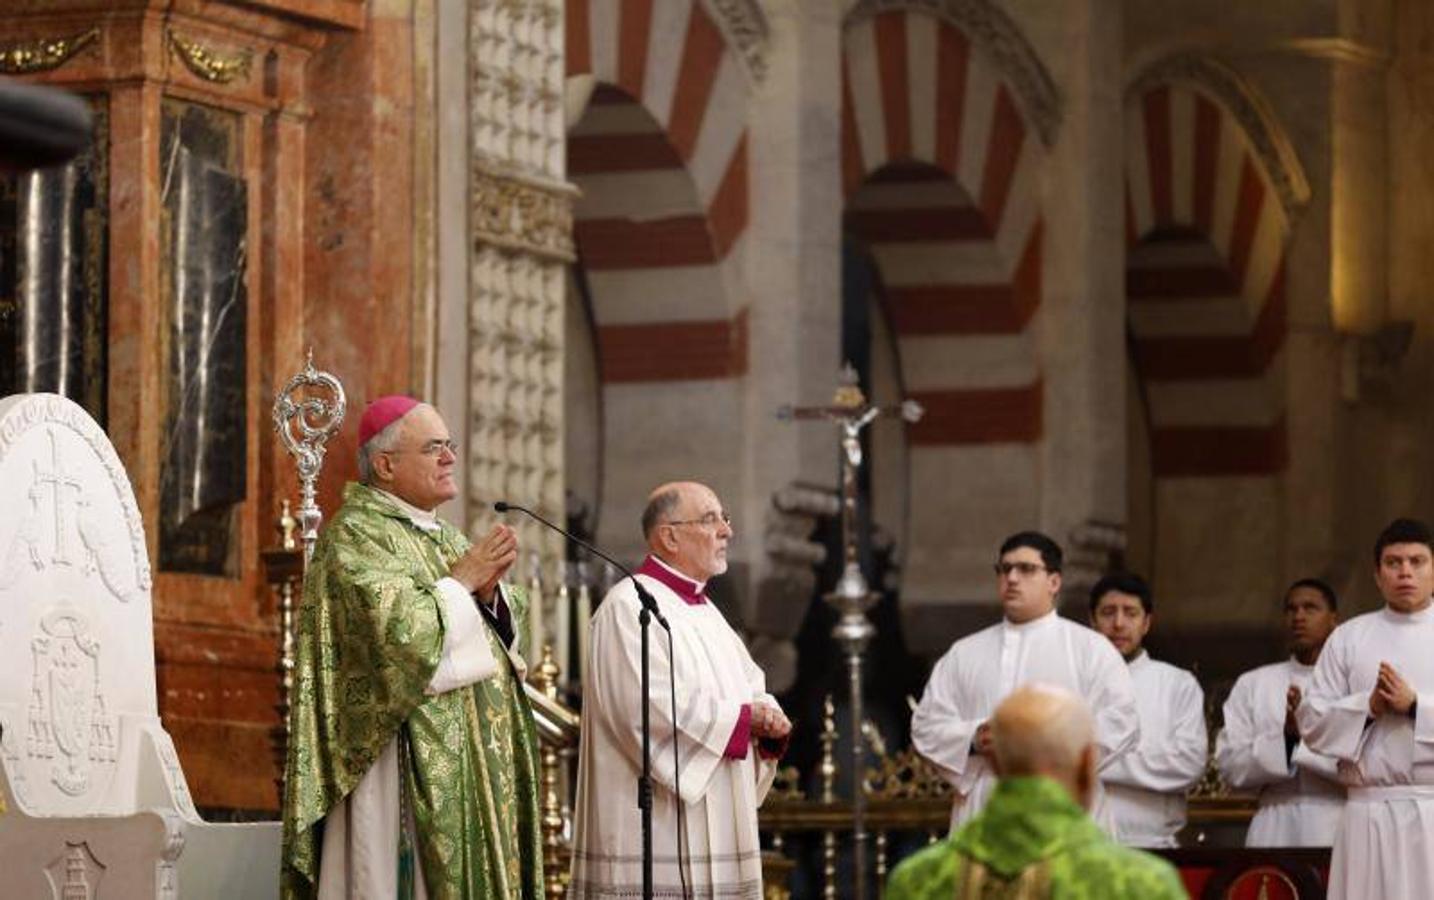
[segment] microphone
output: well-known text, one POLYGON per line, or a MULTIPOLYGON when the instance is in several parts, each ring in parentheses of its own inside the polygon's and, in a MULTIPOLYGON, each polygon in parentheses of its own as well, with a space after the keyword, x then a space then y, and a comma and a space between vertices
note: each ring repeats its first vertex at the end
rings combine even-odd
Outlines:
POLYGON ((670 632, 670 627, 659 609, 655 600, 629 568, 591 544, 577 537, 565 529, 551 522, 531 509, 504 501, 497 501, 492 505, 496 513, 504 513, 514 511, 522 513, 563 536, 592 554, 609 563, 619 570, 634 584, 641 604, 657 621, 666 630, 670 632))

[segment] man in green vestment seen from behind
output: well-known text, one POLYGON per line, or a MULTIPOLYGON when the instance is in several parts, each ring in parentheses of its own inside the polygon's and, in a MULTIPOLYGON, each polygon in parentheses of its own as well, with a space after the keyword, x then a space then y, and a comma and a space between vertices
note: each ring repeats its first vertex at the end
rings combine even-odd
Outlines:
POLYGON ((499 583, 517 557, 517 537, 508 526, 497 525, 475 544, 434 513, 438 506, 458 494, 453 477, 458 451, 437 410, 408 397, 390 395, 370 403, 360 424, 359 482, 346 485, 342 507, 323 530, 308 568, 295 631, 295 662, 283 815, 282 892, 286 898, 495 898, 536 900, 543 892, 536 728, 521 684, 527 666, 515 648, 515 634, 522 634, 528 601, 521 591, 499 583))
POLYGON ((984 809, 946 839, 907 858, 891 872, 885 900, 1144 900, 1185 900, 1187 895, 1173 866, 1155 856, 1115 844, 1086 813, 1096 782, 1096 746, 1092 715, 1080 697, 1060 687, 1032 683, 1013 692, 997 708, 990 722, 993 753, 999 781, 984 809))

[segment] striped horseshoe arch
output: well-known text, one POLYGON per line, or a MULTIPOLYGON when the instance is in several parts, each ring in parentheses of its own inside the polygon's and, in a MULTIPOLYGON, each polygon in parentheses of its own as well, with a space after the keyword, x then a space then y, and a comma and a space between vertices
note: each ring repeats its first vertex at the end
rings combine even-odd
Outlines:
MULTIPOLYGON (((1125 113, 1128 332, 1136 400, 1132 420, 1146 427, 1131 431, 1130 534, 1132 559, 1155 576, 1155 591, 1181 597, 1221 598, 1233 610, 1259 610, 1280 587, 1278 568, 1269 564, 1284 528, 1283 476, 1289 464, 1286 419, 1287 252, 1294 214, 1302 201, 1289 186, 1304 183, 1296 159, 1271 152, 1274 116, 1250 115, 1252 92, 1228 90, 1233 74, 1224 83, 1207 78, 1147 77, 1130 90, 1125 113)), ((1165 619, 1178 627, 1185 610, 1175 603, 1165 619)))
POLYGON ((729 50, 721 31, 701 3, 682 0, 567 0, 568 76, 591 74, 598 83, 588 110, 569 137, 569 174, 583 191, 574 222, 578 248, 591 282, 605 384, 735 377, 746 371, 740 314, 722 294, 719 267, 726 261, 748 225, 747 147, 745 126, 750 87, 740 57, 729 50), (654 280, 675 285, 674 268, 707 287, 698 291, 649 290, 654 280), (630 302, 656 294, 668 298, 661 304, 630 302), (641 357, 622 352, 637 344, 648 350, 641 357))
POLYGON ((845 230, 875 262, 880 299, 894 337, 906 392, 926 406, 926 418, 909 429, 911 485, 924 485, 911 495, 903 596, 914 602, 989 594, 989 556, 1001 533, 1039 520, 1039 445, 1042 435, 1042 376, 1030 327, 1042 298, 1042 230, 1040 179, 1045 147, 995 59, 955 23, 925 9, 897 9, 847 23, 843 40, 842 164, 846 197, 845 230))
MULTIPOLYGON (((747 314, 734 286, 750 212, 746 126, 751 88, 749 72, 704 4, 695 0, 566 0, 567 76, 596 82, 586 109, 568 134, 568 174, 582 192, 575 208, 575 232, 580 271, 576 281, 589 305, 602 403, 602 456, 625 461, 603 472, 601 494, 606 498, 598 533, 618 547, 629 543, 637 512, 619 504, 640 504, 655 477, 692 468, 699 446, 734 465, 740 454, 724 452, 734 436, 714 426, 710 436, 702 423, 740 419, 740 380, 747 370, 747 314), (640 422, 684 421, 665 438, 640 422), (713 411, 698 418, 682 414, 696 404, 713 411)), ((716 484, 735 483, 709 468, 704 468, 716 484)))
POLYGON ((1285 256, 1291 224, 1270 177, 1239 121, 1213 96, 1191 83, 1156 84, 1131 99, 1126 111, 1127 271, 1128 318, 1135 369, 1144 387, 1151 437, 1151 468, 1155 477, 1269 476, 1283 472, 1287 456, 1282 355, 1286 329, 1285 256))

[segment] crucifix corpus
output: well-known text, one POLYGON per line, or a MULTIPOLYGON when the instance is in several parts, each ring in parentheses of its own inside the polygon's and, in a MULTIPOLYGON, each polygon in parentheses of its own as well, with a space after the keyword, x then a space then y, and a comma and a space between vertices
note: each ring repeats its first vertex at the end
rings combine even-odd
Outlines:
POLYGON ((857 518, 857 472, 863 461, 860 433, 877 418, 898 416, 910 424, 919 421, 924 412, 920 404, 910 398, 897 405, 877 406, 869 403, 859 386, 856 371, 847 363, 843 368, 832 405, 816 407, 783 407, 777 412, 780 420, 826 420, 840 427, 842 454, 842 528, 845 566, 836 587, 824 597, 841 615, 832 635, 842 647, 848 664, 851 720, 853 847, 855 898, 862 900, 866 897, 866 865, 865 794, 862 789, 863 741, 862 681, 863 657, 875 629, 865 614, 879 597, 869 587, 859 565, 857 518))

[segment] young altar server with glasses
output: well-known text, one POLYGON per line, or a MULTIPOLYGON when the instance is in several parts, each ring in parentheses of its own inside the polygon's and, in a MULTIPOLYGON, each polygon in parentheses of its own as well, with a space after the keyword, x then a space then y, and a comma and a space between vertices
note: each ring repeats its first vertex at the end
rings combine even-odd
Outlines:
MULTIPOLYGON (((935 666, 912 720, 913 745, 955 788, 952 822, 953 829, 980 810, 994 786, 989 718, 997 705, 1017 687, 1036 681, 1067 688, 1094 709, 1098 771, 1102 773, 1139 741, 1139 725, 1132 682, 1125 663, 1106 638, 1084 626, 1060 616, 1055 607, 1061 584, 1062 551, 1055 541, 1040 532, 1028 531, 1012 535, 1001 544, 995 566, 995 588, 1003 614, 1003 621, 956 641, 935 666)), ((1107 827, 1111 824, 1102 792, 1096 791, 1095 818, 1107 827)))

